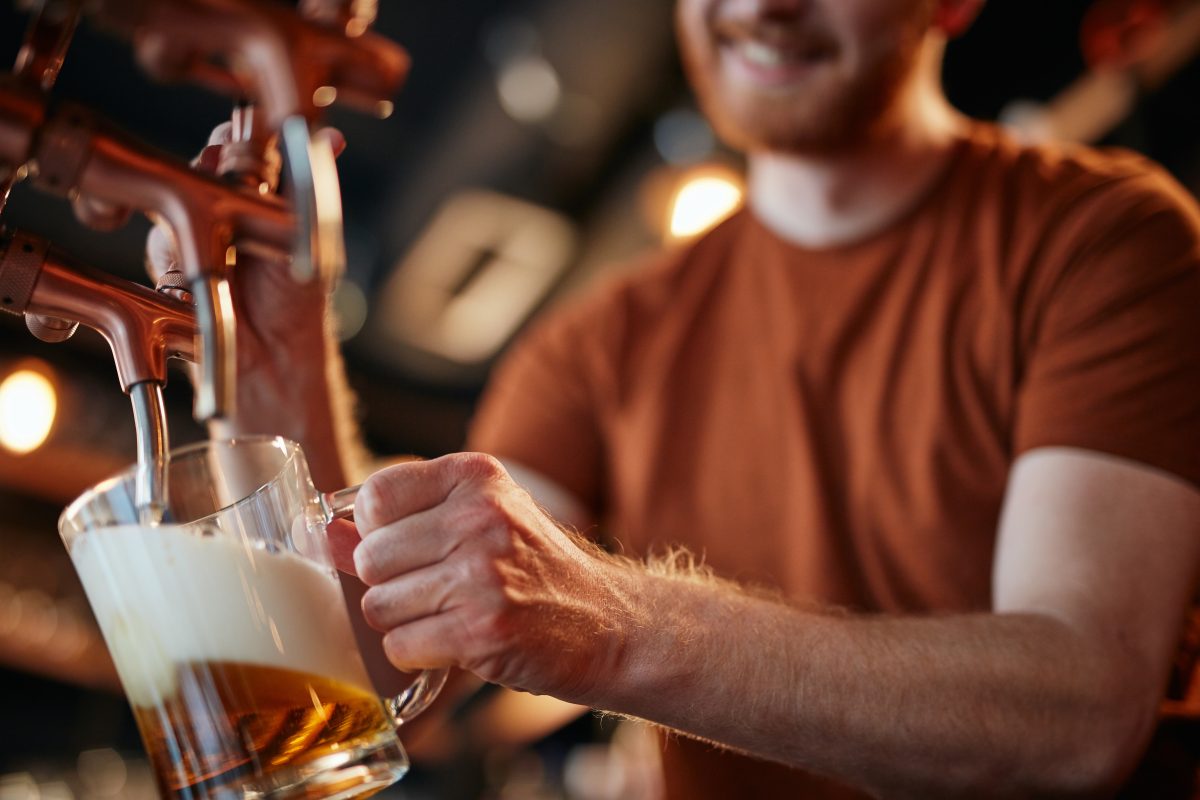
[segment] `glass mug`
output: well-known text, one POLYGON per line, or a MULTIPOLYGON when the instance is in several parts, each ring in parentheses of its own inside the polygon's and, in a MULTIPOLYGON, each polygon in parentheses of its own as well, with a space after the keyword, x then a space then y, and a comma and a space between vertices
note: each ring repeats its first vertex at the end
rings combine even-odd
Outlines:
POLYGON ((166 515, 161 525, 144 525, 135 502, 135 468, 90 489, 63 512, 58 525, 120 675, 164 798, 347 798, 367 796, 400 779, 410 765, 394 729, 426 709, 446 681, 446 670, 425 670, 401 696, 382 702, 373 691, 355 640, 324 530, 331 519, 351 515, 356 488, 325 495, 314 489, 300 446, 281 438, 253 437, 196 444, 170 454, 166 515))

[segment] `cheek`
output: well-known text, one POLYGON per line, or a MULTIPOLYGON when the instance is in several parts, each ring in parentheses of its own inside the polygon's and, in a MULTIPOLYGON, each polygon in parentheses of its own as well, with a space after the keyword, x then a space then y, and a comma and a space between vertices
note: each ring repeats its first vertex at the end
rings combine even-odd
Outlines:
POLYGON ((708 0, 679 0, 676 9, 675 22, 677 38, 681 49, 688 56, 693 58, 701 54, 710 47, 708 26, 706 21, 708 0))
POLYGON ((932 19, 933 0, 844 0, 829 5, 830 20, 862 49, 873 49, 871 45, 892 40, 905 31, 927 24, 932 19))
POLYGON ((676 18, 676 36, 684 66, 695 88, 701 90, 712 83, 715 77, 717 55, 715 42, 707 19, 709 0, 680 0, 677 7, 676 18))

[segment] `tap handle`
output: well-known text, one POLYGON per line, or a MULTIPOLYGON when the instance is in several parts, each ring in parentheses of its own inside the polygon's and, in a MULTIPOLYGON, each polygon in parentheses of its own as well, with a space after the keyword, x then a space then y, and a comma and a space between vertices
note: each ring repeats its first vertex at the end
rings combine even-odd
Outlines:
POLYGON ((197 421, 205 422, 216 419, 233 419, 235 411, 236 385, 236 329, 234 311, 229 282, 223 276, 208 275, 195 280, 192 286, 198 332, 200 374, 195 394, 193 413, 197 421))
MULTIPOLYGON (((133 41, 136 58, 151 75, 162 80, 189 80, 225 94, 251 97, 264 111, 270 128, 276 131, 285 119, 297 113, 314 120, 326 105, 335 102, 384 115, 392 108, 390 100, 407 74, 409 61, 403 49, 383 37, 368 32, 366 23, 373 19, 372 2, 340 0, 330 13, 318 8, 303 16, 287 4, 254 0, 90 0, 88 11, 104 28, 133 41), (339 31, 338 20, 346 20, 339 31)), ((331 6, 329 0, 316 5, 331 6)))
POLYGON ((0 231, 0 310, 22 317, 29 304, 44 262, 48 246, 44 241, 16 232, 0 231))
POLYGON ((14 72, 26 83, 44 92, 49 91, 53 87, 63 63, 82 10, 82 0, 40 0, 36 5, 35 11, 16 61, 14 72))
POLYGON ((300 282, 307 282, 319 277, 331 283, 344 272, 345 256, 340 190, 332 144, 325 138, 314 139, 310 134, 308 123, 302 116, 292 116, 284 122, 280 138, 285 166, 288 172, 296 223, 296 237, 292 263, 292 277, 300 282))

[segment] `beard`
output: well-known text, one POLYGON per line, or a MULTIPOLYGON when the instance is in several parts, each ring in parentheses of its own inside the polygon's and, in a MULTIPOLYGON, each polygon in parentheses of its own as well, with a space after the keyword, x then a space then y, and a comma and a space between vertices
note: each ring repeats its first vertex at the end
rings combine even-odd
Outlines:
POLYGON ((701 107, 719 137, 730 146, 743 152, 768 151, 808 156, 841 153, 887 133, 894 125, 902 92, 915 71, 932 11, 932 4, 917 3, 925 13, 909 13, 851 58, 833 33, 816 20, 806 20, 804 33, 792 37, 817 54, 804 76, 782 87, 765 87, 733 81, 721 63, 724 58, 736 57, 722 51, 715 42, 722 37, 760 36, 771 42, 773 24, 708 23, 703 37, 680 24, 679 37, 684 68, 701 107))

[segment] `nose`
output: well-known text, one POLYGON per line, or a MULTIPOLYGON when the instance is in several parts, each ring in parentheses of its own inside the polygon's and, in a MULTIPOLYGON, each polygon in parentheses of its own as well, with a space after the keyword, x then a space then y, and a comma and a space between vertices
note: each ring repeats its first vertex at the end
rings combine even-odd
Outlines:
POLYGON ((795 16, 805 11, 808 6, 812 5, 813 0, 754 0, 753 4, 758 15, 765 17, 777 16, 795 16))
POLYGON ((793 19, 806 13, 813 4, 815 0, 726 0, 727 11, 733 12, 732 16, 743 18, 764 20, 779 19, 793 19))

